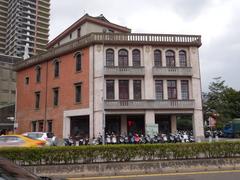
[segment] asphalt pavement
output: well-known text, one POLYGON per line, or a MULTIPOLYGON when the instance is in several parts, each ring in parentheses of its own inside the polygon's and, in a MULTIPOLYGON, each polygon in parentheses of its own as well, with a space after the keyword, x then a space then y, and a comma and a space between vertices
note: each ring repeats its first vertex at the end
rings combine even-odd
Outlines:
POLYGON ((212 171, 198 172, 180 173, 176 173, 160 174, 156 174, 136 175, 116 176, 87 177, 79 178, 68 178, 68 180, 111 180, 109 179, 116 180, 240 180, 240 170, 227 170, 225 171, 212 171))

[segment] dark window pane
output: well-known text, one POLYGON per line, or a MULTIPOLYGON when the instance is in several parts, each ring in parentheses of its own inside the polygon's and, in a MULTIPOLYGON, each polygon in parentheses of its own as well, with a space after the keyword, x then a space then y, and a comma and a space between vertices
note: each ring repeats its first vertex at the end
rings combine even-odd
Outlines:
POLYGON ((128 67, 128 51, 124 49, 122 49, 120 50, 119 51, 118 55, 119 67, 128 67))
POLYGON ((106 93, 107 99, 114 99, 114 80, 107 80, 106 83, 106 93))
POLYGON ((40 92, 35 92, 35 109, 39 109, 40 107, 40 92))
POLYGON ((56 106, 58 105, 59 99, 59 89, 58 88, 54 88, 53 91, 53 105, 56 106))
POLYGON ((188 100, 189 98, 189 87, 188 80, 182 80, 181 83, 181 89, 182 99, 184 100, 188 100))
POLYGON ((108 49, 106 52, 106 66, 111 67, 115 66, 114 65, 114 50, 112 49, 108 49))
POLYGON ((136 49, 132 51, 132 57, 133 63, 133 67, 140 67, 141 65, 141 61, 140 50, 136 49))
POLYGON ((81 84, 77 84, 76 86, 75 84, 75 102, 77 103, 81 102, 81 84))
POLYGON ((177 99, 177 87, 176 80, 169 80, 167 81, 168 89, 168 99, 177 99))
POLYGON ((179 54, 180 67, 187 67, 187 65, 186 52, 184 51, 180 51, 179 54))
POLYGON ((159 67, 163 66, 162 65, 162 62, 161 51, 159 50, 155 50, 154 53, 154 66, 159 67))
MULTIPOLYGON (((47 121, 47 132, 52 132, 52 120, 49 120, 47 121)), ((51 138, 48 136, 48 138, 51 138)), ((48 133, 49 135, 50 133, 48 133)), ((51 134, 52 134, 52 133, 51 134)))
POLYGON ((59 77, 59 61, 56 61, 54 64, 54 77, 56 77, 54 78, 59 77))
POLYGON ((142 99, 141 96, 141 80, 134 80, 133 83, 134 96, 135 97, 133 98, 137 100, 142 99))
POLYGON ((129 99, 129 81, 127 80, 119 80, 119 99, 129 99))
POLYGON ((25 84, 28 85, 29 83, 29 77, 26 77, 25 80, 25 84))
POLYGON ((37 66, 39 67, 36 67, 36 81, 37 83, 40 82, 41 78, 41 67, 37 66))
POLYGON ((155 83, 155 89, 156 95, 156 99, 161 100, 163 100, 163 81, 161 80, 156 80, 155 83))
POLYGON ((37 131, 37 123, 38 122, 34 121, 32 123, 32 131, 35 132, 37 131))
POLYGON ((173 51, 169 50, 166 52, 166 66, 169 67, 175 67, 175 53, 173 51))
POLYGON ((77 54, 76 57, 76 71, 81 71, 81 67, 82 61, 81 63, 82 59, 82 55, 81 54, 77 54))

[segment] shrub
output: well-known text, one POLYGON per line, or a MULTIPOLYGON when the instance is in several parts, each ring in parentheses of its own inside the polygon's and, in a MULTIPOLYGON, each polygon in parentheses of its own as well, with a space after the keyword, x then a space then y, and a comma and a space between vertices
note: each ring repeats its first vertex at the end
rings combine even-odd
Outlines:
POLYGON ((55 147, 33 148, 0 148, 0 155, 14 161, 18 164, 23 165, 65 164, 82 163, 107 162, 141 161, 144 160, 160 160, 183 159, 217 158, 222 158, 239 157, 240 153, 240 142, 216 142, 212 143, 201 143, 169 144, 160 144, 126 145, 113 145, 83 146, 55 147))

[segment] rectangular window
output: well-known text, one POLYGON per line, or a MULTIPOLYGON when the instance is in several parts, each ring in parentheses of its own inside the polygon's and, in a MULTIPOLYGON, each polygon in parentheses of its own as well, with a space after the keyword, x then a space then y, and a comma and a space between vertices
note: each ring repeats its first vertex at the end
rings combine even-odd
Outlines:
POLYGON ((59 77, 59 69, 60 68, 59 64, 60 66, 59 61, 56 61, 54 64, 54 76, 55 78, 59 77))
POLYGON ((25 77, 25 84, 28 85, 29 83, 29 77, 25 77))
POLYGON ((156 99, 159 100, 163 100, 163 81, 161 80, 155 80, 155 89, 156 99))
POLYGON ((189 85, 188 80, 181 80, 181 89, 182 99, 184 100, 188 100, 189 98, 189 85))
POLYGON ((133 87, 134 99, 136 100, 138 100, 142 99, 141 94, 141 80, 134 80, 133 83, 133 87))
POLYGON ((36 81, 38 84, 41 80, 41 68, 42 67, 38 66, 36 68, 36 81))
POLYGON ((47 132, 52 132, 52 131, 53 127, 52 129, 53 124, 52 120, 48 120, 47 123, 47 132))
POLYGON ((81 28, 78 28, 77 30, 77 34, 78 38, 81 37, 81 28))
POLYGON ((106 83, 106 98, 109 99, 114 99, 114 80, 107 80, 106 83))
POLYGON ((72 33, 69 34, 70 39, 72 39, 72 33))
POLYGON ((35 132, 37 131, 37 121, 32 121, 32 131, 35 132))
POLYGON ((177 84, 176 80, 169 80, 167 81, 168 89, 168 99, 177 99, 177 84))
POLYGON ((81 69, 82 65, 82 56, 79 52, 79 54, 77 54, 75 58, 76 58, 76 69, 77 73, 79 71, 81 71, 82 67, 81 69))
POLYGON ((53 104, 54 106, 58 106, 59 102, 59 88, 53 88, 53 104))
POLYGON ((76 85, 75 83, 75 101, 76 103, 80 103, 81 101, 81 92, 82 84, 81 83, 77 83, 76 85))
POLYGON ((119 99, 129 99, 129 81, 127 80, 119 80, 119 99))
POLYGON ((35 109, 39 109, 40 107, 40 92, 35 92, 35 109))

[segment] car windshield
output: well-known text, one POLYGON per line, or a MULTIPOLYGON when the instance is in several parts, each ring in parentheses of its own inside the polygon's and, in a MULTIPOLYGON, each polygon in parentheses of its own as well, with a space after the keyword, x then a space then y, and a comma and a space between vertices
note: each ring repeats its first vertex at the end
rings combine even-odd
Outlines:
POLYGON ((43 135, 43 133, 29 133, 26 135, 30 138, 35 139, 41 138, 43 135))

